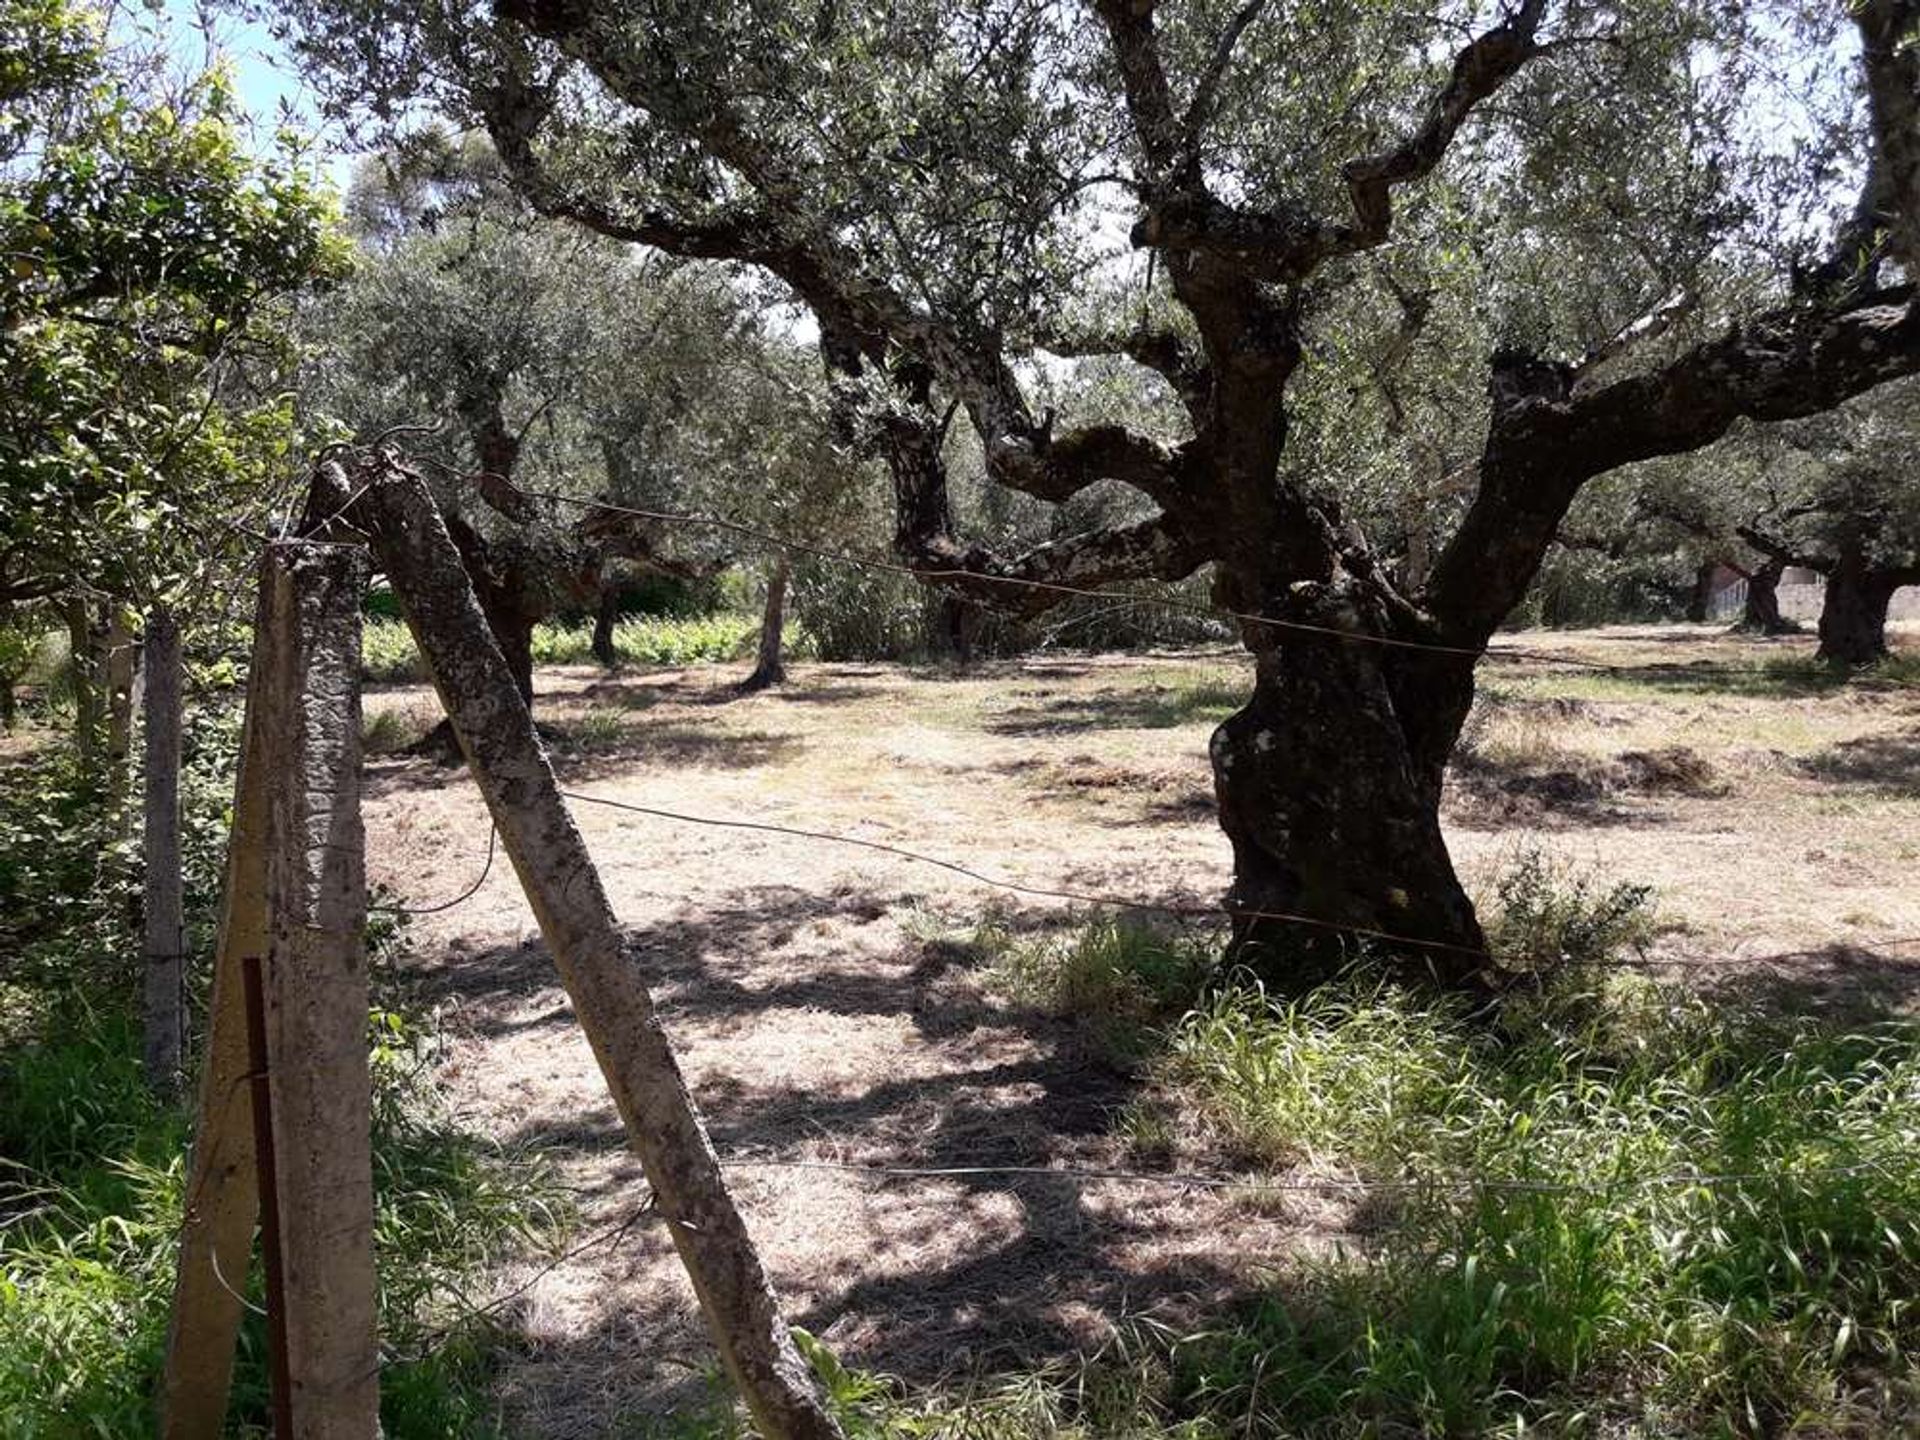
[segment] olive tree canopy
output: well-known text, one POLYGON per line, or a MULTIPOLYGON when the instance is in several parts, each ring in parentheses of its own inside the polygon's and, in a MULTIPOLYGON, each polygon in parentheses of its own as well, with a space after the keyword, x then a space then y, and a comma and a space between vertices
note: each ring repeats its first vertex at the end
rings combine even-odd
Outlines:
POLYGON ((804 0, 300 1, 279 11, 298 42, 334 72, 340 103, 389 121, 424 103, 486 128, 521 194, 608 237, 758 267, 811 311, 848 426, 884 454, 893 474, 899 550, 966 594, 1019 611, 1051 603, 1031 580, 1085 585, 1211 570, 1258 664, 1253 697, 1212 742, 1222 822, 1234 845, 1241 949, 1275 977, 1310 974, 1340 927, 1406 936, 1422 970, 1465 984, 1485 981, 1484 941, 1439 832, 1441 775, 1472 697, 1474 660, 1523 595, 1581 486, 1618 465, 1710 445, 1739 420, 1804 417, 1920 367, 1920 311, 1906 282, 1920 232, 1920 71, 1911 42, 1920 0, 1865 0, 1846 9, 1809 0, 1088 0, 804 0), (1115 481, 1145 497, 1144 516, 1005 554, 955 532, 941 437, 949 406, 966 416, 991 481, 1051 503, 1115 481), (1061 425, 1034 397, 1047 358, 1123 358, 1165 397, 1164 422, 1061 425), (1434 433, 1459 463, 1421 494, 1421 524, 1384 527, 1364 438, 1434 433), (1391 368, 1401 417, 1384 423, 1353 367, 1405 328, 1416 332, 1391 368))

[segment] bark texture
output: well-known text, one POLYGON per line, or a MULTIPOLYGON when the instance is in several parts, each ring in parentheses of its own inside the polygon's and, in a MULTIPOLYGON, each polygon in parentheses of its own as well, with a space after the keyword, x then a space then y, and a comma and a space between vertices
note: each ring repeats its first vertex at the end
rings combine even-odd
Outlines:
POLYGON ((144 643, 143 730, 144 787, 142 900, 144 993, 144 1067, 148 1085, 162 1094, 172 1094, 180 1082, 186 1040, 185 985, 185 932, 179 796, 182 755, 182 660, 180 631, 173 615, 165 606, 157 606, 148 618, 144 643))
POLYGON ((623 936, 586 847, 568 812, 523 700, 474 596, 445 526, 418 476, 382 459, 377 474, 354 477, 371 483, 355 511, 396 591, 507 851, 524 888, 651 1187, 656 1206, 689 1273, 723 1363, 767 1440, 823 1440, 840 1435, 799 1353, 743 1220, 735 1206, 639 967, 623 936))
POLYGON ((272 677, 281 719, 272 738, 266 874, 270 923, 264 970, 269 1071, 292 1417, 295 1434, 305 1440, 374 1440, 379 1431, 371 1144, 371 1085, 367 1044, 366 889, 360 803, 360 603, 370 574, 365 553, 349 547, 290 542, 268 551, 269 582, 281 592, 275 613, 283 627, 272 677))
MULTIPOLYGON (((1437 816, 1444 763, 1472 699, 1471 661, 1415 661, 1387 646, 1290 633, 1282 644, 1258 635, 1255 689, 1250 703, 1216 729, 1210 746, 1220 818, 1234 850, 1235 957, 1271 987, 1288 991, 1323 980, 1364 952, 1397 954, 1404 969, 1456 988, 1484 990, 1493 984, 1484 937, 1452 865, 1437 816)), ((1330 585, 1316 606, 1290 606, 1293 615, 1338 633, 1368 634, 1351 593, 1330 585)))

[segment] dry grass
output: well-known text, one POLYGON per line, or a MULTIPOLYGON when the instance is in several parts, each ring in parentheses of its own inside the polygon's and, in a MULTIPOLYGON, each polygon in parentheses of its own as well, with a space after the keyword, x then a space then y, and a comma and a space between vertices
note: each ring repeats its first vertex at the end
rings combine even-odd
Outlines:
MULTIPOLYGON (((1134 1159, 1127 1131, 1151 1115, 1131 1077, 1108 1066, 1078 1029, 986 986, 965 938, 991 906, 1016 933, 1060 925, 1059 908, 1007 901, 950 874, 858 850, 689 826, 581 805, 576 812, 669 1021, 722 1152, 801 1160, 1109 1165, 1134 1159)), ((1235 656, 1034 659, 955 675, 872 666, 800 665, 787 688, 737 699, 732 669, 645 671, 610 680, 584 667, 542 671, 539 708, 571 788, 702 815, 765 819, 906 845, 1020 881, 1190 902, 1220 893, 1230 856, 1209 812, 1205 738, 1247 676, 1235 656)), ((1493 666, 1474 756, 1449 800, 1450 839, 1469 879, 1481 885, 1529 839, 1607 876, 1655 885, 1666 925, 1658 954, 1707 962, 1806 950, 1808 972, 1867 962, 1884 942, 1919 933, 1920 690, 1895 688, 1800 689, 1749 670, 1811 643, 1725 640, 1703 631, 1617 631, 1526 637, 1526 644, 1629 665, 1705 660, 1729 687, 1493 666), (1531 778, 1565 772, 1579 782, 1564 794, 1531 778)), ((1059 1353, 1094 1341, 1123 1313, 1196 1314, 1364 1222, 1339 1204, 1265 1208, 1219 1193, 997 1179, 882 1186, 838 1172, 741 1169, 739 1193, 793 1316, 852 1359, 921 1378, 1007 1353, 1059 1353)), ((506 866, 464 907, 420 923, 423 991, 446 1008, 456 1040, 444 1076, 460 1110, 499 1135, 549 1146, 597 1224, 641 1193, 610 1108, 506 866)), ((520 1432, 557 1437, 619 1434, 632 1416, 697 1399, 707 1354, 664 1238, 643 1228, 542 1278, 511 1318, 526 1344, 508 1360, 501 1393, 520 1432)), ((368 823, 373 876, 420 903, 464 890, 485 852, 485 820, 466 777, 415 760, 374 762, 368 823)), ((400 689, 368 697, 372 726, 425 728, 425 692, 400 689)), ((1224 1163, 1159 1125, 1154 1134, 1190 1163, 1224 1163)))

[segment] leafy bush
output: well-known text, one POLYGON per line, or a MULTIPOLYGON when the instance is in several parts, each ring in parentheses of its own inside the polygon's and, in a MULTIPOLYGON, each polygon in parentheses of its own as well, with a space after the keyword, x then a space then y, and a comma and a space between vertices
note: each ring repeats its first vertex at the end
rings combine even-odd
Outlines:
POLYGON ((817 561, 803 561, 794 567, 791 589, 793 614, 815 656, 826 661, 908 660, 920 658, 928 652, 930 591, 908 575, 817 561))
POLYGON ((1653 892, 1650 886, 1627 883, 1604 885, 1590 875, 1555 860, 1541 848, 1524 846, 1496 881, 1494 912, 1487 926, 1488 944, 1503 968, 1536 975, 1604 965, 1624 954, 1643 955, 1653 936, 1653 892))

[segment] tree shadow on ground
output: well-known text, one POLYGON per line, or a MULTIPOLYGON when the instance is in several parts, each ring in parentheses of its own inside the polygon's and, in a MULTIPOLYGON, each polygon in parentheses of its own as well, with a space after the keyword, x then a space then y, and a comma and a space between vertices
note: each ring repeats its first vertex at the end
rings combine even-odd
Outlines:
POLYGON ((1748 957, 1730 956, 1722 969, 1698 977, 1697 990, 1735 1009, 1792 1019, 1812 1017, 1838 1025, 1870 1025, 1896 1016, 1920 1014, 1920 935, 1903 945, 1900 941, 1839 942, 1803 950, 1748 957))
POLYGON ((737 730, 645 720, 617 725, 555 721, 548 752, 562 781, 590 780, 630 774, 637 765, 680 769, 753 769, 790 760, 806 746, 802 735, 765 729, 737 730))
POLYGON ((1864 736, 1844 741, 1800 761, 1800 769, 1813 778, 1838 785, 1863 787, 1875 793, 1896 798, 1920 798, 1920 734, 1864 736))
POLYGON ((981 727, 990 733, 1005 736, 1029 736, 1074 733, 1103 729, 1162 729, 1203 722, 1220 723, 1246 702, 1246 685, 1235 683, 1199 683, 1187 686, 1150 685, 1103 688, 1095 692, 1054 697, 1039 703, 1014 706, 987 717, 981 727))
MULTIPOLYGON (((893 961, 867 954, 842 967, 803 962, 769 969, 768 956, 830 916, 879 919, 911 898, 849 889, 832 898, 766 886, 692 919, 665 919, 628 930, 640 975, 655 993, 668 1031, 684 1038, 723 1034, 779 1011, 908 1018, 922 1049, 894 1070, 827 1084, 696 1064, 696 1094, 718 1152, 738 1160, 812 1163, 826 1157, 939 1169, 985 1166, 1139 1168, 1114 1130, 1141 1078, 1108 1062, 1082 1025, 987 995, 972 976, 986 953, 962 940, 904 938, 893 961)), ((803 1269, 769 1251, 781 1289, 805 1297, 791 1317, 855 1358, 924 1382, 997 1356, 1024 1364, 1071 1355, 1090 1344, 1102 1318, 1167 1307, 1198 1314, 1248 1285, 1245 1263, 1197 1242, 1216 1233, 1199 1211, 1229 1204, 1213 1194, 1140 1197, 1123 1188, 1090 1204, 1083 1183, 1058 1176, 996 1174, 890 1181, 832 1175, 843 1203, 850 1182, 867 1198, 820 1222, 830 1230, 872 1222, 883 1226, 870 1245, 833 1239, 803 1269)), ((415 980, 419 1003, 453 1006, 459 1030, 484 1037, 574 1023, 541 944, 454 952, 415 980)), ((534 1114, 501 1139, 510 1146, 609 1162, 585 1191, 589 1203, 607 1203, 637 1183, 617 1120, 604 1101, 565 1113, 534 1114)), ((732 1173, 744 1204, 823 1177, 743 1164, 732 1173)), ((585 1358, 619 1342, 621 1321, 615 1318, 565 1344, 585 1358)), ((1059 912, 1012 913, 1011 926, 1038 929, 1072 922, 1059 912)), ((699 1382, 689 1374, 647 1405, 693 1402, 699 1382)))

